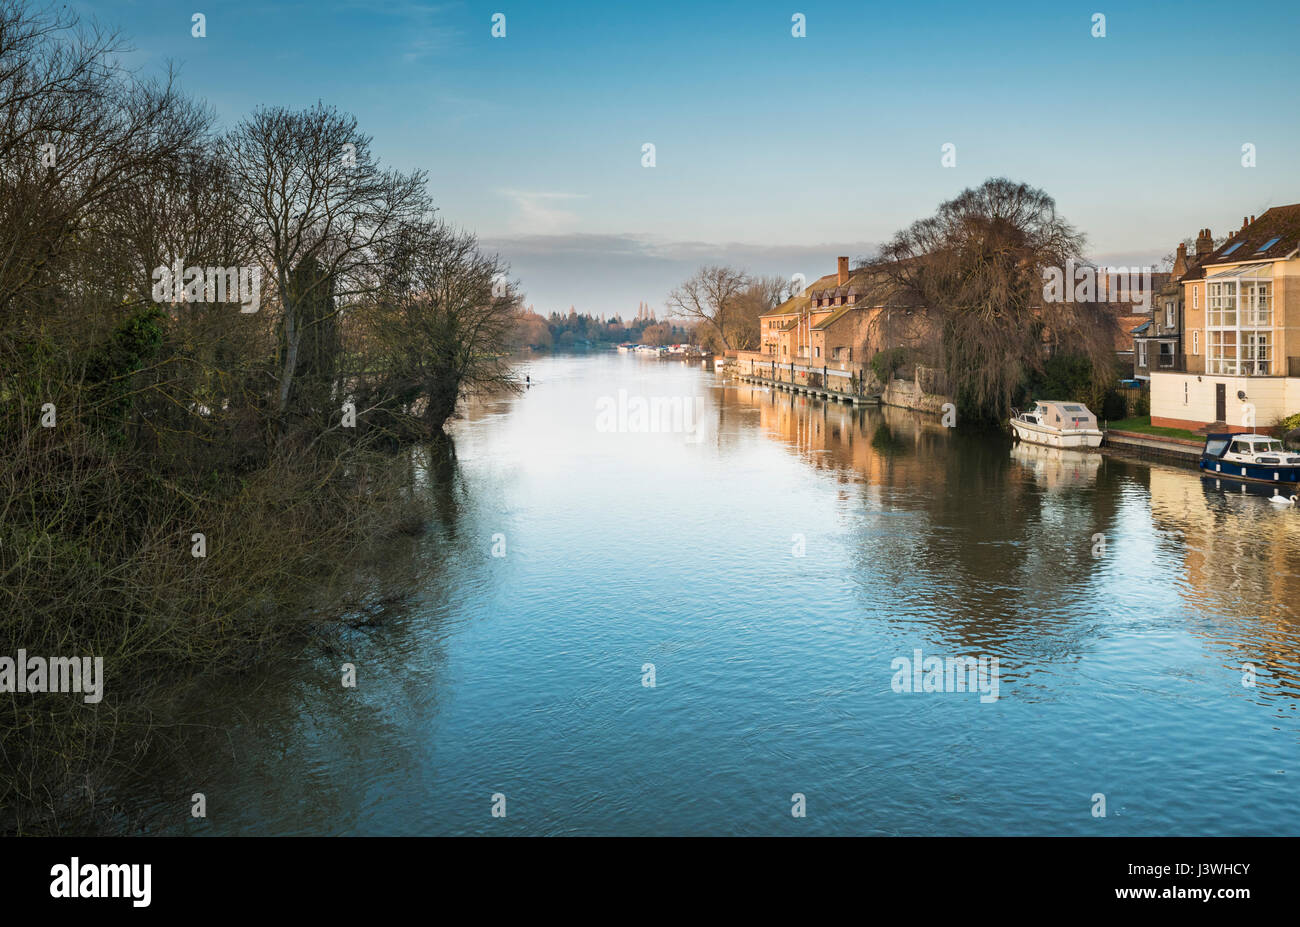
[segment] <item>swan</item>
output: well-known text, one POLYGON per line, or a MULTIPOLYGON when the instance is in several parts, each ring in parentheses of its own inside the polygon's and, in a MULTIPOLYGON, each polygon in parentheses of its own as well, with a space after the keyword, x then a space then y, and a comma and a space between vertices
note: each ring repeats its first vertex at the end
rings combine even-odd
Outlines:
POLYGON ((1280 505, 1297 505, 1297 496, 1293 494, 1288 497, 1286 497, 1276 494, 1268 499, 1272 503, 1280 505))

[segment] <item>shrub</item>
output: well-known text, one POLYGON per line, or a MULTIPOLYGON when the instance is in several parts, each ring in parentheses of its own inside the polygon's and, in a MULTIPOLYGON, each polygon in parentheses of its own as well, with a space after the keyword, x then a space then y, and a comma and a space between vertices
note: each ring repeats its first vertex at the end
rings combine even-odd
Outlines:
POLYGON ((1107 421, 1120 420, 1127 417, 1127 410, 1124 397, 1118 390, 1112 389, 1105 394, 1103 399, 1100 417, 1107 421))
POLYGON ((881 383, 887 385, 889 381, 895 374, 899 368, 908 361, 908 351, 902 347, 895 347, 876 353, 871 362, 871 367, 877 378, 881 383))

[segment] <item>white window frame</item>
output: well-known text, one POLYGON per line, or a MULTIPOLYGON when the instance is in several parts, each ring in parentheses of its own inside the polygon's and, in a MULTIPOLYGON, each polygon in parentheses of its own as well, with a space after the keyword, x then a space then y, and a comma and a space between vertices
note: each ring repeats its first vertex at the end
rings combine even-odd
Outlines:
POLYGON ((1212 375, 1243 376, 1270 376, 1273 370, 1273 277, 1271 264, 1247 266, 1219 273, 1206 280, 1207 291, 1206 324, 1208 335, 1206 371, 1212 375), (1230 332, 1232 344, 1228 346, 1230 332))

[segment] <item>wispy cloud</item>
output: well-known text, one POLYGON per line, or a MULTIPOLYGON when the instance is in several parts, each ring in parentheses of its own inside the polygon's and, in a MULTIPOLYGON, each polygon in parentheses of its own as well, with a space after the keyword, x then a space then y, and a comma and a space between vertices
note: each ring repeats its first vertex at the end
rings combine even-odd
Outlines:
POLYGON ((585 194, 557 192, 533 192, 513 190, 499 190, 499 194, 512 202, 515 212, 510 221, 510 227, 515 233, 526 236, 555 234, 571 230, 578 224, 579 216, 563 205, 588 198, 585 194))
POLYGON ((407 61, 418 61, 453 47, 463 35, 461 30, 449 24, 451 14, 463 7, 462 3, 423 3, 418 0, 398 0, 377 4, 370 0, 337 0, 336 9, 363 11, 370 15, 395 21, 398 29, 405 38, 405 50, 400 56, 407 61))

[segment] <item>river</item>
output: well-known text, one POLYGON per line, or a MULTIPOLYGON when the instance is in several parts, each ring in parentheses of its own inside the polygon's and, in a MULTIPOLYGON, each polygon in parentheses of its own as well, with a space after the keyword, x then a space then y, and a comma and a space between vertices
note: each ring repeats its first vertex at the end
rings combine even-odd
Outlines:
POLYGON ((1290 782, 1300 775, 1300 511, 1204 488, 1196 471, 1088 454, 1065 459, 946 429, 934 418, 896 409, 862 409, 722 382, 710 368, 609 353, 538 358, 523 367, 534 383, 524 394, 477 403, 453 429, 456 461, 423 474, 440 514, 415 553, 432 566, 429 584, 376 628, 347 634, 343 653, 310 653, 212 689, 218 745, 187 758, 185 773, 139 787, 135 801, 176 810, 173 832, 200 834, 1027 834, 1300 834, 1300 807, 1290 782), (898 691, 897 660, 909 661, 924 656, 997 658, 997 691, 898 691), (206 795, 207 819, 188 819, 191 793, 206 795), (356 688, 340 685, 341 662, 357 666, 356 688), (650 396, 670 400, 640 416, 650 396))

